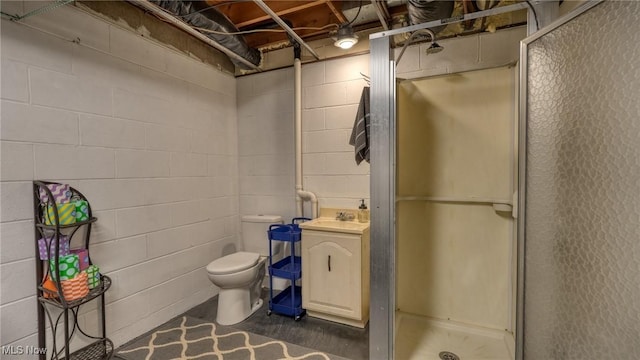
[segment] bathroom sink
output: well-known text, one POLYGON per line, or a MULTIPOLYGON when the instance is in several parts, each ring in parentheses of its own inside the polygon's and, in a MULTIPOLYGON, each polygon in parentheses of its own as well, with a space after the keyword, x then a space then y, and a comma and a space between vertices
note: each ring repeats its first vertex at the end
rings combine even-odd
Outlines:
POLYGON ((300 224, 300 228, 309 230, 313 230, 337 232, 358 234, 362 234, 369 226, 369 222, 363 223, 357 221, 342 221, 327 217, 321 217, 300 224))

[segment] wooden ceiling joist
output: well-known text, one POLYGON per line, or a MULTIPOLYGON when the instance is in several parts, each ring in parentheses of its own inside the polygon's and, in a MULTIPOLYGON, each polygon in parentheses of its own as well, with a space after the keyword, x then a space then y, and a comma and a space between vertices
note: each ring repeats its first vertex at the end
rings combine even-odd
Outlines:
MULTIPOLYGON (((281 17, 285 15, 301 11, 310 8, 325 4, 327 0, 318 0, 313 2, 301 3, 300 5, 279 11, 275 11, 276 14, 281 17)), ((236 24, 237 28, 242 28, 257 24, 261 22, 271 20, 271 18, 269 15, 265 15, 259 17, 236 24)))
POLYGON ((329 7, 336 17, 340 22, 341 23, 345 23, 348 21, 347 20, 343 13, 335 7, 335 5, 332 0, 326 0, 326 3, 328 7, 329 7))

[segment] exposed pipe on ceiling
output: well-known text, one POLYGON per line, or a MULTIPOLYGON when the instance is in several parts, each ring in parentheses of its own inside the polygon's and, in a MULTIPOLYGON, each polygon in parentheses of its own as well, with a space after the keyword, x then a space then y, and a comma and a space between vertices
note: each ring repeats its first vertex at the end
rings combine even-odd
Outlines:
MULTIPOLYGON (((454 1, 415 0, 408 0, 407 8, 409 20, 411 25, 426 23, 434 20, 445 19, 451 17, 454 7, 454 1)), ((448 25, 444 25, 431 28, 436 34, 441 31, 448 25)))
POLYGON ((223 32, 233 32, 237 30, 233 24, 222 14, 213 9, 209 9, 200 13, 192 6, 196 2, 145 0, 128 0, 133 4, 146 10, 186 32, 222 52, 228 56, 234 64, 241 68, 262 71, 259 67, 262 57, 261 53, 256 49, 250 48, 241 36, 237 35, 203 34, 192 27, 195 26, 223 32), (181 20, 175 16, 178 16, 185 21, 181 20))
POLYGON ((287 32, 296 42, 307 49, 317 60, 321 60, 320 59, 319 55, 305 42, 300 37, 294 30, 290 27, 270 8, 265 4, 263 0, 253 0, 256 4, 287 32))
POLYGON ((433 29, 444 22, 448 24, 457 23, 468 20, 512 12, 529 8, 527 2, 520 2, 515 4, 496 7, 488 10, 480 11, 455 17, 456 18, 438 19, 425 23, 418 24, 371 34, 369 39, 374 39, 392 36, 427 28, 433 29))
POLYGON ((374 7, 374 9, 382 26, 384 30, 388 30, 389 28, 389 20, 390 16, 385 2, 380 2, 376 0, 371 0, 371 3, 374 7))
POLYGON ((369 1, 363 1, 361 5, 356 1, 344 1, 343 3, 342 12, 346 18, 354 20, 351 25, 354 26, 371 22, 377 20, 381 20, 380 14, 390 22, 391 16, 388 9, 407 4, 407 0, 371 0, 369 1), (361 11, 357 17, 355 16, 359 9, 361 11), (354 4, 356 6, 347 7, 354 4))

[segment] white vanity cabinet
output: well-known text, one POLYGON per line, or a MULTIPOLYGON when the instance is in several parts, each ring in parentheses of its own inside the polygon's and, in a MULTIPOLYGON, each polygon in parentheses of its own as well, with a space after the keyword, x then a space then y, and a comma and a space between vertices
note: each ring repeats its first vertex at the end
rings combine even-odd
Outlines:
POLYGON ((307 229, 314 226, 311 223, 303 228, 301 245, 302 271, 302 301, 308 315, 353 326, 363 328, 369 320, 369 227, 356 230, 349 228, 349 233, 343 232, 307 229))

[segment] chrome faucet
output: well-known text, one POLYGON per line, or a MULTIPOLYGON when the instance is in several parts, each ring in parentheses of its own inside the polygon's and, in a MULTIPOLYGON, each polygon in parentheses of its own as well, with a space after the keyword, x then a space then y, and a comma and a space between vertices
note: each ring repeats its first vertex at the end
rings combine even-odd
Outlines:
POLYGON ((345 221, 351 221, 355 219, 355 214, 350 212, 342 211, 336 213, 336 220, 345 221))

